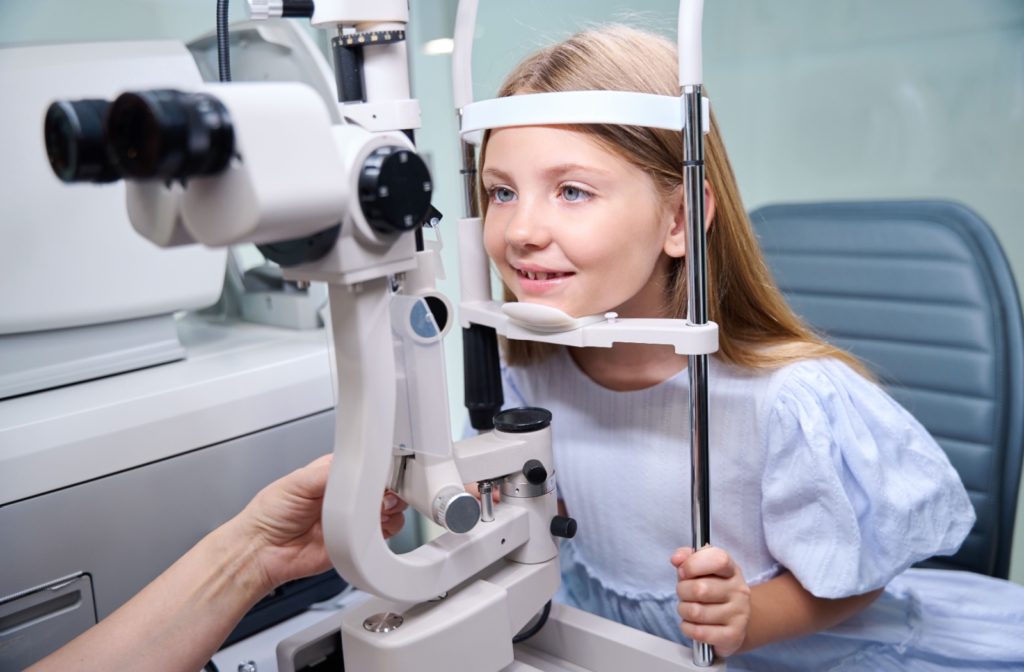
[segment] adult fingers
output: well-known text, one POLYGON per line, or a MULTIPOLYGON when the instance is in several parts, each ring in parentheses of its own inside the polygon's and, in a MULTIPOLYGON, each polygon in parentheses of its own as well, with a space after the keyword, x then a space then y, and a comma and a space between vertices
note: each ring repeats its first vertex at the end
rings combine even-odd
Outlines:
POLYGON ((382 514, 393 515, 403 511, 407 508, 408 504, 393 492, 389 490, 386 490, 382 500, 382 514))
POLYGON ((318 468, 325 467, 330 465, 333 459, 333 453, 327 453, 315 459, 306 466, 309 467, 318 468))
POLYGON ((404 513, 399 512, 395 515, 382 515, 381 519, 382 523, 382 529, 385 540, 399 533, 404 525, 404 513))
POLYGON ((309 463, 283 476, 262 489, 252 500, 247 508, 259 508, 274 507, 281 502, 292 501, 296 499, 314 501, 322 499, 325 489, 330 466, 333 454, 326 454, 309 463))
MULTIPOLYGON (((464 484, 465 490, 479 500, 480 498, 479 486, 477 482, 464 484)), ((492 489, 492 502, 497 503, 501 501, 500 488, 496 485, 492 489)))

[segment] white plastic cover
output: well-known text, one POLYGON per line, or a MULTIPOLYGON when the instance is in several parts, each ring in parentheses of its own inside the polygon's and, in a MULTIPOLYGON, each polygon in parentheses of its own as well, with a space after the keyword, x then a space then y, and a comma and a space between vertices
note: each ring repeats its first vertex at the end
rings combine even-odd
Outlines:
POLYGON ((474 142, 481 130, 515 126, 595 123, 630 125, 678 130, 683 130, 682 106, 678 97, 635 92, 611 91, 575 91, 551 93, 527 94, 486 100, 466 105, 463 109, 461 133, 467 141, 474 142))

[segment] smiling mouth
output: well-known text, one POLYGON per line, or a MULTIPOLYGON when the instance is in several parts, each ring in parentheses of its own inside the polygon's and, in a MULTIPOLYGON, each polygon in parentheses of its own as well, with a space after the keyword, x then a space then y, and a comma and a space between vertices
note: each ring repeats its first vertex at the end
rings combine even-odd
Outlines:
POLYGON ((551 280, 570 276, 575 274, 570 272, 533 272, 516 269, 518 276, 529 280, 540 281, 551 280))

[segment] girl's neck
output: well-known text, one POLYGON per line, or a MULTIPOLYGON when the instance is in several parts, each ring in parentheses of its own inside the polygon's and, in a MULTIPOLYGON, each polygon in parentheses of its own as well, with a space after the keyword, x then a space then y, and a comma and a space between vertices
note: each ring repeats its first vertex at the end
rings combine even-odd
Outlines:
POLYGON ((626 344, 619 343, 609 348, 569 348, 568 352, 576 364, 588 377, 601 386, 614 391, 634 391, 654 386, 674 376, 687 367, 687 356, 677 355, 670 345, 626 344))

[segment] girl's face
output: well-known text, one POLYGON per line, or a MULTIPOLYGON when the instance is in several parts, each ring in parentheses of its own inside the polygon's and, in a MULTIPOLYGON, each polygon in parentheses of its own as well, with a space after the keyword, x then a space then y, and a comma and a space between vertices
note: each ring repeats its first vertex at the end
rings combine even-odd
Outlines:
POLYGON ((685 224, 677 204, 667 204, 660 196, 652 179, 641 169, 597 144, 585 133, 556 127, 533 126, 499 129, 490 134, 482 177, 488 200, 484 229, 485 247, 503 279, 519 301, 549 305, 576 317, 615 311, 624 317, 657 317, 666 314, 665 286, 668 280, 669 256, 681 256, 685 224))

